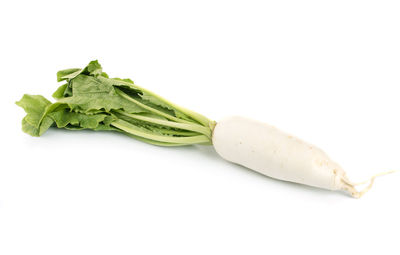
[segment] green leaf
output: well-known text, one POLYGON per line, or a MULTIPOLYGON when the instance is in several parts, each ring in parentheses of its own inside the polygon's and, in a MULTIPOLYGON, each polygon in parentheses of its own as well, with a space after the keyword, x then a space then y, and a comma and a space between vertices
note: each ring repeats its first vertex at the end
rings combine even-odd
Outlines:
POLYGON ((81 113, 73 112, 68 109, 65 109, 54 112, 48 114, 54 121, 58 128, 69 128, 73 127, 75 129, 82 129, 105 130, 116 130, 109 125, 116 119, 106 114, 100 114, 88 115, 81 113))
POLYGON ((88 113, 92 111, 102 111, 109 112, 113 109, 122 109, 127 112, 132 113, 146 112, 146 110, 139 106, 131 102, 117 94, 111 82, 105 82, 94 77, 81 74, 70 81, 70 85, 72 88, 72 96, 59 99, 59 102, 68 104, 72 110, 88 113))
POLYGON ((57 81, 62 81, 71 79, 75 77, 80 74, 82 69, 77 68, 73 68, 71 69, 67 69, 58 71, 57 74, 57 81))
MULTIPOLYGON (((132 85, 135 83, 130 79, 128 78, 123 79, 119 78, 112 78, 113 80, 125 82, 122 84, 119 85, 124 85, 124 83, 133 84, 132 85)), ((117 82, 116 84, 118 84, 117 82)))
POLYGON ((31 95, 25 94, 20 101, 16 102, 16 104, 24 109, 27 114, 22 121, 22 127, 23 131, 33 136, 39 136, 43 134, 53 123, 52 119, 46 116, 47 109, 52 103, 42 96, 38 95, 31 95))
POLYGON ((94 60, 89 63, 84 69, 74 68, 67 69, 58 71, 57 74, 57 81, 70 80, 74 78, 80 74, 93 75, 91 76, 103 75, 104 77, 108 77, 108 75, 107 74, 102 72, 102 68, 100 64, 99 64, 97 60, 94 60))
POLYGON ((26 120, 26 118, 25 117, 22 121, 22 130, 26 133, 32 136, 39 137, 51 127, 53 123, 53 120, 50 118, 46 116, 47 117, 44 117, 39 126, 37 126, 33 125, 26 120))
POLYGON ((102 68, 98 61, 99 60, 95 60, 93 61, 92 61, 82 70, 82 74, 90 75, 93 76, 97 76, 102 74, 102 68))
POLYGON ((67 83, 62 85, 52 94, 52 97, 56 99, 60 99, 64 97, 65 97, 65 93, 68 88, 68 84, 67 83))
POLYGON ((114 89, 112 85, 112 84, 100 81, 99 79, 95 77, 82 74, 80 74, 75 78, 70 81, 70 87, 71 85, 73 91, 73 95, 89 94, 96 93, 112 93, 114 89))

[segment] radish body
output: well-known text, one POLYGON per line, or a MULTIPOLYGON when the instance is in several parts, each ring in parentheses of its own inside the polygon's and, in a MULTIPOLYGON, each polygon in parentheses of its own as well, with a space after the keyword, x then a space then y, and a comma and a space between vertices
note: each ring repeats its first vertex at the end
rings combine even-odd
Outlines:
POLYGON ((349 192, 354 196, 359 197, 362 193, 358 192, 347 178, 345 173, 341 167, 333 161, 320 149, 293 136, 281 131, 274 127, 261 122, 241 117, 236 116, 228 118, 217 123, 213 132, 213 145, 219 155, 223 158, 227 160, 249 168, 267 176, 286 181, 294 182, 331 190, 345 190, 349 192))

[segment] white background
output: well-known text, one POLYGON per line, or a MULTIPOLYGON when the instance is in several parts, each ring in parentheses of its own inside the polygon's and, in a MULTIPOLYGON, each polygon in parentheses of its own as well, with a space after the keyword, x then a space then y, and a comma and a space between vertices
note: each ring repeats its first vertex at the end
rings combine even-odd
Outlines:
POLYGON ((400 168, 400 89, 400 5, 397 1, 117 1, 2 1, 0 5, 1 138, 0 203, 0 255, 21 254, 266 254, 400 254, 399 242, 400 216, 400 173, 379 178, 371 191, 358 200, 339 192, 331 192, 270 179, 220 159, 211 147, 164 148, 147 145, 119 134, 84 131, 78 132, 50 129, 42 138, 33 138, 21 132, 20 122, 25 113, 13 103, 25 93, 51 95, 58 85, 54 76, 58 70, 73 67, 82 67, 97 58, 111 76, 132 78, 135 82, 181 105, 199 112, 217 121, 227 115, 240 114, 270 123, 319 146, 344 167, 352 180, 360 181, 378 172, 400 168))

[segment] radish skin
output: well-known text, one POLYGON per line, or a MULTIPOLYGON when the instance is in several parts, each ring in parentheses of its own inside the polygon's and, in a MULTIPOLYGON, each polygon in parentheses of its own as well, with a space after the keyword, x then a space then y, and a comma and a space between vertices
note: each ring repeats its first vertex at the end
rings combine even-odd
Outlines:
POLYGON ((233 116, 225 119, 217 123, 214 129, 212 140, 214 148, 221 157, 228 161, 244 166, 269 177, 291 182, 299 183, 330 190, 343 190, 358 198, 366 192, 370 187, 375 177, 371 178, 371 183, 366 189, 360 192, 355 189, 356 184, 349 181, 344 171, 338 164, 333 161, 320 149, 314 146, 265 123, 237 116, 233 116))

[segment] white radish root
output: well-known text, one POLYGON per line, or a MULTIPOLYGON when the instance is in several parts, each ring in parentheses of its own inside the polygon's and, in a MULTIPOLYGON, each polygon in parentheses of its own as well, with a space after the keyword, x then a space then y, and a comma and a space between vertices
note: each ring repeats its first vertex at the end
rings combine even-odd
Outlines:
POLYGON ((393 172, 387 172, 373 176, 369 181, 370 183, 364 190, 358 191, 355 186, 367 183, 368 181, 361 183, 354 183, 349 180, 345 172, 338 164, 333 161, 320 149, 293 136, 281 131, 274 127, 264 123, 238 116, 234 116, 223 120, 217 123, 213 132, 213 145, 219 155, 223 158, 234 163, 244 166, 267 176, 278 179, 312 186, 330 190, 342 190, 347 192, 358 199, 370 189, 376 177, 393 172))

